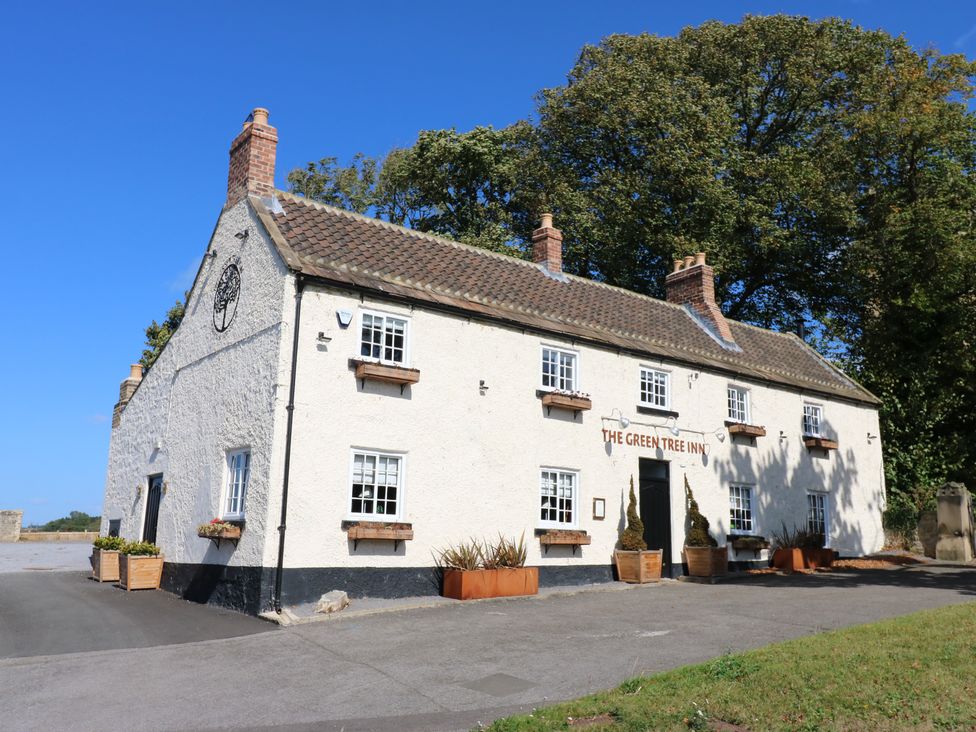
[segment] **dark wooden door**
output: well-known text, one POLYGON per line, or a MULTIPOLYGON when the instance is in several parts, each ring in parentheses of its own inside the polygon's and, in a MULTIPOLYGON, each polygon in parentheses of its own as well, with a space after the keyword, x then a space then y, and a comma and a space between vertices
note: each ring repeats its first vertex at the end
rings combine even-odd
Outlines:
POLYGON ((156 542, 157 527, 160 502, 162 493, 163 475, 157 475, 149 477, 149 486, 147 498, 147 504, 143 532, 143 540, 152 543, 156 542))
POLYGON ((639 464, 639 513, 644 526, 644 538, 649 549, 662 549, 662 576, 669 576, 672 562, 671 551, 670 483, 668 462, 641 458, 639 464))

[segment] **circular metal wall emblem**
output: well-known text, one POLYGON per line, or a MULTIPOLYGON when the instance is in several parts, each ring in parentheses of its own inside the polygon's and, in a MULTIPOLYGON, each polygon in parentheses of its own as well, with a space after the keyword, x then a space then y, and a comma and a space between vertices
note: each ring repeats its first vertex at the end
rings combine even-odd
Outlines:
POLYGON ((218 332, 223 332, 231 325, 235 317, 240 295, 241 285, 241 273, 236 263, 230 263, 223 270, 217 283, 214 296, 213 325, 218 332))

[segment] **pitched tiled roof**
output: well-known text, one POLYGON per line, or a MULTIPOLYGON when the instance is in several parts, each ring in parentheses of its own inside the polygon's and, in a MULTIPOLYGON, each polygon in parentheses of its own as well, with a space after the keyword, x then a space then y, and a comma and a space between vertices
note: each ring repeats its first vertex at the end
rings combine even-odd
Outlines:
POLYGON ((280 191, 272 211, 257 199, 250 199, 290 268, 315 278, 454 309, 617 348, 853 400, 876 403, 876 398, 825 361, 797 337, 729 321, 739 351, 727 350, 708 334, 684 307, 572 275, 554 277, 537 264, 397 226, 310 201, 280 191))

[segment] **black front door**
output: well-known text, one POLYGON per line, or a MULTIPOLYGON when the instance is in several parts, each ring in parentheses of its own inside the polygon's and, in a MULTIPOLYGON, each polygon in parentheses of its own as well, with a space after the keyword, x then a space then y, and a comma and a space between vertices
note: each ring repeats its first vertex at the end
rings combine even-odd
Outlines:
POLYGON ((156 538, 159 508, 162 493, 163 475, 156 475, 149 478, 149 485, 143 533, 143 540, 152 543, 156 543, 156 538))
POLYGON ((639 493, 640 517, 644 526, 644 538, 649 549, 662 549, 662 576, 670 577, 671 561, 671 530, 669 462, 640 458, 639 463, 639 493))

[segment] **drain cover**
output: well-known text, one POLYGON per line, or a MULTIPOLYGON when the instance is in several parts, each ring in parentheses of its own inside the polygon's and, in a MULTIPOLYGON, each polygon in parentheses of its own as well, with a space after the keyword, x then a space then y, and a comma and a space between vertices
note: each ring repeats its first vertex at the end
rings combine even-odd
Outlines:
POLYGON ((460 684, 460 686, 493 696, 498 697, 506 696, 520 692, 536 686, 536 684, 523 679, 502 673, 496 673, 468 683, 460 684))

